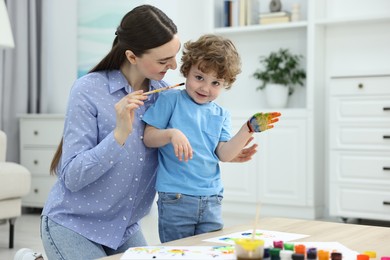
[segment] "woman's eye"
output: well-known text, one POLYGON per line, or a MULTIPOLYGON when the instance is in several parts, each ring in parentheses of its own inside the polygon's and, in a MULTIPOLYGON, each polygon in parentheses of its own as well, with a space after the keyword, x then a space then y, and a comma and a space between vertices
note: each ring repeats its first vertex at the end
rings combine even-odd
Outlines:
POLYGON ((160 61, 159 64, 164 65, 168 64, 167 63, 166 61, 160 61))

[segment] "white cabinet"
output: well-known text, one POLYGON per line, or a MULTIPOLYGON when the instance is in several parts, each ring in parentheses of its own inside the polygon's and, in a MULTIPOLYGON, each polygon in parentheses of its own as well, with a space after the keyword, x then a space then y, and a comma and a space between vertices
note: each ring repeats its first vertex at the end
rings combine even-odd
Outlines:
POLYGON ((390 220, 390 87, 390 75, 371 75, 369 76, 335 77, 330 79, 329 133, 330 160, 330 213, 335 216, 346 218, 351 218, 385 220, 390 220))
POLYGON ((329 190, 329 212, 331 216, 341 217, 345 219, 350 218, 384 220, 390 220, 390 172, 387 168, 390 163, 390 130, 390 65, 390 36, 389 32, 390 24, 390 2, 385 0, 365 1, 339 1, 333 0, 326 3, 322 17, 316 22, 317 26, 326 29, 326 36, 324 40, 326 57, 325 62, 326 73, 325 78, 327 85, 326 91, 327 103, 327 134, 329 190), (353 4, 355 8, 347 8, 353 4))
POLYGON ((64 117, 61 115, 37 114, 20 115, 20 163, 24 166, 29 169, 32 174, 32 181, 30 193, 23 198, 22 202, 22 206, 42 208, 47 198, 49 192, 56 179, 56 176, 51 176, 49 172, 51 161, 59 143, 63 132, 64 117))

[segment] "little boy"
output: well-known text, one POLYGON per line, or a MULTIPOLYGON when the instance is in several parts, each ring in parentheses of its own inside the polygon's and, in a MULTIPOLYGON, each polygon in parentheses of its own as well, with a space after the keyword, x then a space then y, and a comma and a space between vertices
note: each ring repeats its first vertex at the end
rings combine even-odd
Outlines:
POLYGON ((220 173, 219 161, 226 162, 232 160, 243 149, 254 132, 259 132, 272 128, 274 123, 278 121, 279 113, 257 114, 244 124, 235 136, 231 137, 231 121, 229 112, 213 102, 224 89, 229 89, 235 81, 237 76, 241 71, 241 63, 239 55, 235 47, 231 41, 220 36, 212 35, 205 35, 193 42, 189 41, 184 46, 182 61, 181 72, 186 79, 186 89, 162 92, 156 102, 144 115, 143 119, 147 125, 144 134, 144 142, 147 147, 159 147, 159 166, 157 172, 156 190, 158 191, 159 235, 162 243, 190 236, 222 229, 221 205, 223 194, 223 189, 220 173))

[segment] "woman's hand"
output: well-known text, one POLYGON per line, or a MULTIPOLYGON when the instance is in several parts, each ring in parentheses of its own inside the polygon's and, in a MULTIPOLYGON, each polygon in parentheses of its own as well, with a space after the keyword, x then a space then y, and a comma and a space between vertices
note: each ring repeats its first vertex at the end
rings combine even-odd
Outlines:
POLYGON ((116 126, 114 130, 114 138, 120 145, 124 144, 128 136, 133 130, 134 114, 136 109, 145 104, 143 101, 147 99, 147 96, 141 94, 144 92, 142 90, 138 90, 131 93, 122 98, 120 101, 115 104, 116 116, 116 126))
MULTIPOLYGON (((244 147, 241 151, 237 156, 230 161, 231 162, 246 162, 252 159, 252 157, 257 151, 258 144, 254 144, 249 147, 245 148, 244 147)), ((247 146, 254 138, 255 137, 251 137, 248 141, 245 146, 247 146)))

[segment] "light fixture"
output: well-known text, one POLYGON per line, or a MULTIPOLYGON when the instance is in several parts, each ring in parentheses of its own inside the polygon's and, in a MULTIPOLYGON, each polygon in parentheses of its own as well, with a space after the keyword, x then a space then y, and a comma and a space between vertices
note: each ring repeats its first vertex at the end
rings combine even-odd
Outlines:
POLYGON ((4 0, 0 0, 0 47, 3 48, 14 48, 14 42, 10 24, 8 13, 4 0))

